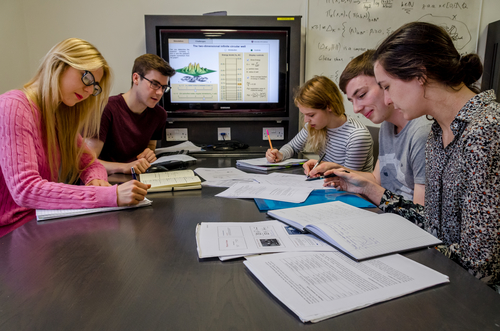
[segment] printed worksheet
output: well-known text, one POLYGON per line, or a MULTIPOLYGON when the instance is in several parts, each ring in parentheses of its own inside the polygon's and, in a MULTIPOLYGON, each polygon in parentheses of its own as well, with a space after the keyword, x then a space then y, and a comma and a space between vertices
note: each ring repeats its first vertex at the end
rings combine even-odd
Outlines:
POLYGON ((248 257, 244 263, 248 268, 271 293, 299 317, 302 322, 316 322, 371 305, 398 297, 439 284, 449 282, 448 277, 414 261, 400 255, 392 255, 357 263, 339 252, 294 252, 292 253, 269 254, 253 257, 248 257))
POLYGON ((329 245, 312 235, 303 233, 279 221, 264 221, 260 222, 233 222, 235 223, 222 222, 200 223, 196 229, 196 238, 198 250, 198 254, 200 258, 227 256, 241 256, 257 254, 293 251, 337 251, 333 247, 329 245))

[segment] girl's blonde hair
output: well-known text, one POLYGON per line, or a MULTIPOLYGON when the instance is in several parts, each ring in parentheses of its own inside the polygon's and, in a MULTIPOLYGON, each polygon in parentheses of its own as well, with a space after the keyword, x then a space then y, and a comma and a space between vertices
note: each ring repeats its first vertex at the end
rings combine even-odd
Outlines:
MULTIPOLYGON (((295 93, 294 102, 296 106, 300 105, 304 107, 325 111, 325 112, 330 110, 333 114, 340 117, 345 115, 345 109, 343 103, 343 98, 339 89, 335 83, 325 76, 314 76, 314 77, 302 85, 295 93)), ((317 130, 307 125, 308 133, 308 139, 305 148, 306 149, 317 153, 324 150, 326 144, 327 134, 327 127, 317 130)))
MULTIPOLYGON (((79 162, 83 153, 90 153, 84 147, 84 142, 77 143, 79 133, 84 138, 96 136, 99 130, 101 115, 109 96, 111 85, 111 71, 106 61, 98 50, 88 42, 77 38, 69 38, 55 45, 45 56, 34 77, 25 85, 23 90, 29 101, 34 103, 41 111, 41 129, 44 139, 44 145, 47 155, 52 180, 67 183, 76 183, 85 167, 79 162), (60 77, 70 66, 78 70, 94 71, 103 68, 103 76, 99 83, 103 91, 97 96, 91 96, 71 107, 66 106, 61 100, 60 87, 60 77)), ((92 153, 93 161, 95 157, 92 153)))

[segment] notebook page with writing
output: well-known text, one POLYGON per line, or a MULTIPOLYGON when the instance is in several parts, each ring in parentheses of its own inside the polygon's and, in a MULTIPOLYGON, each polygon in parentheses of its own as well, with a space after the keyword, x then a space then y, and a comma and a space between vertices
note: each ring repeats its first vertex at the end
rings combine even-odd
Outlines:
POLYGON ((378 214, 347 205, 341 202, 331 202, 315 205, 271 211, 267 214, 299 229, 308 231, 323 239, 357 260, 424 247, 431 246, 441 243, 441 241, 411 222, 396 214, 378 214))
POLYGON ((398 215, 397 214, 377 214, 367 218, 363 217, 340 220, 336 222, 322 223, 317 223, 308 227, 309 231, 321 237, 325 234, 331 238, 335 238, 335 246, 347 252, 354 257, 359 260, 382 255, 394 252, 402 252, 411 249, 422 247, 432 246, 441 243, 441 241, 427 232, 421 229, 414 224, 398 215))
POLYGON ((151 184, 151 188, 159 187, 164 186, 177 186, 196 185, 201 184, 199 177, 177 177, 179 178, 173 177, 175 178, 164 178, 150 179, 144 182, 148 184, 151 184))
POLYGON ((145 181, 146 180, 148 181, 156 179, 166 179, 170 178, 187 177, 191 177, 195 176, 194 172, 191 170, 178 170, 174 171, 170 171, 153 173, 148 173, 140 174, 139 177, 141 181, 145 181))
POLYGON ((357 208, 341 202, 332 202, 315 205, 269 211, 268 214, 297 228, 304 231, 304 227, 310 224, 323 223, 326 221, 343 220, 351 218, 356 218, 362 216, 368 216, 377 215, 372 212, 357 208))

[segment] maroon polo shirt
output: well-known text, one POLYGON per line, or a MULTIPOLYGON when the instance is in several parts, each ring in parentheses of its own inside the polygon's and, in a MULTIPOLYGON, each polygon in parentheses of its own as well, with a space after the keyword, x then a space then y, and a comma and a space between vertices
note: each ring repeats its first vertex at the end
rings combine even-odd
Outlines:
POLYGON ((166 111, 161 107, 157 105, 153 108, 147 108, 143 113, 139 114, 133 113, 126 103, 121 93, 120 95, 110 97, 102 115, 99 136, 99 140, 103 141, 104 143, 99 159, 106 161, 126 163, 136 160, 138 155, 146 149, 151 140, 161 140, 164 134, 167 117, 166 111))

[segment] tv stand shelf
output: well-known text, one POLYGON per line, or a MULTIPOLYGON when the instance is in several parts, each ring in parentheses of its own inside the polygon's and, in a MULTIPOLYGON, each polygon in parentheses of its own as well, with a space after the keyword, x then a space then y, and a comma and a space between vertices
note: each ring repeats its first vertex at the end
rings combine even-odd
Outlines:
POLYGON ((258 121, 277 122, 280 123, 284 121, 288 121, 291 119, 288 117, 168 117, 167 122, 171 123, 176 122, 214 122, 229 121, 234 122, 249 121, 253 122, 258 121))

